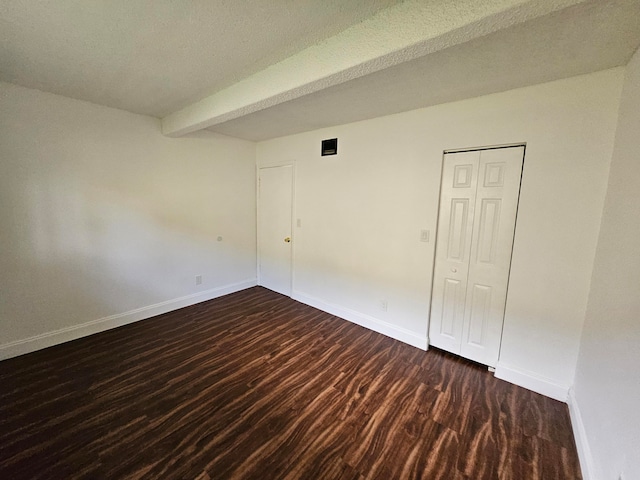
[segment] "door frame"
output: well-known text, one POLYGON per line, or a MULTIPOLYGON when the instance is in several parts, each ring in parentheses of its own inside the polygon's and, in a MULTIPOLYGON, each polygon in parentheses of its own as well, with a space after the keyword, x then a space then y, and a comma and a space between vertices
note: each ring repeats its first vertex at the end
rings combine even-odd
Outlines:
POLYGON ((290 215, 291 235, 290 276, 289 287, 290 285, 290 297, 293 297, 294 287, 295 271, 294 267, 295 263, 295 243, 296 245, 294 223, 296 207, 296 199, 295 195, 296 189, 296 160, 287 161, 265 162, 256 165, 255 187, 256 195, 256 269, 257 275, 256 278, 258 286, 261 281, 260 256, 260 234, 259 221, 261 213, 260 196, 260 173, 261 169, 270 168, 275 168, 287 166, 292 166, 291 173, 292 178, 291 187, 291 211, 290 215))
POLYGON ((431 344, 429 335, 430 331, 433 301, 433 296, 436 260, 438 236, 438 227, 440 223, 440 211, 442 195, 442 184, 444 172, 444 163, 446 154, 478 151, 500 149, 521 147, 524 149, 523 154, 523 164, 520 179, 520 183, 518 197, 518 203, 516 207, 514 234, 514 239, 512 245, 509 267, 509 274, 507 281, 505 307, 503 314, 503 320, 502 329, 500 337, 500 345, 498 351, 498 363, 500 357, 504 327, 504 316, 508 299, 509 284, 513 253, 513 248, 515 244, 515 238, 517 231, 517 221, 520 204, 520 199, 526 156, 527 142, 517 142, 515 143, 490 145, 486 146, 448 149, 443 150, 440 163, 440 176, 438 194, 438 199, 434 233, 434 243, 432 259, 431 284, 429 298, 429 309, 427 321, 427 350, 431 344))

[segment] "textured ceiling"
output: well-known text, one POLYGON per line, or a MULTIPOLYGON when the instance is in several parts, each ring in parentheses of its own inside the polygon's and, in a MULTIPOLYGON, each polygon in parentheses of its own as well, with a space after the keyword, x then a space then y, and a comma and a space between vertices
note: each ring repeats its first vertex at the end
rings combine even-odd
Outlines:
POLYGON ((395 3, 400 0, 51 0, 10 0, 0 2, 0 80, 134 112, 161 117, 237 81, 325 38, 329 37, 395 3))
POLYGON ((368 19, 237 82, 230 86, 163 118, 162 129, 166 135, 177 136, 215 125, 271 107, 439 51, 586 1, 582 0, 407 0, 383 10, 368 19))
POLYGON ((595 0, 559 11, 477 39, 410 61, 210 127, 211 131, 257 141, 376 117, 507 90, 592 72, 626 64, 640 43, 640 2, 627 0, 610 2, 601 0, 595 0))
POLYGON ((163 132, 177 136, 208 127, 217 132, 255 141, 350 122, 539 83, 625 64, 640 44, 640 0, 173 0, 15 0, 0 2, 0 80, 147 115, 163 118, 163 132))

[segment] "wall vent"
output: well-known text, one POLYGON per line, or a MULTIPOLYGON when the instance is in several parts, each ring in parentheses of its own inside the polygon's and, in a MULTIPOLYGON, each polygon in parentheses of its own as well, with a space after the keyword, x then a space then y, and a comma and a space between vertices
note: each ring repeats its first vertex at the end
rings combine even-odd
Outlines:
POLYGON ((337 154, 337 150, 338 138, 333 138, 335 139, 330 139, 322 140, 321 151, 321 156, 335 155, 337 154))

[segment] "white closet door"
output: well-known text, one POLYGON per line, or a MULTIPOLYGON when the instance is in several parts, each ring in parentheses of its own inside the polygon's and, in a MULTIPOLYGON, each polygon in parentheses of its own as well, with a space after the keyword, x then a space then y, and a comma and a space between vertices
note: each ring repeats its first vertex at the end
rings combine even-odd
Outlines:
POLYGON ((444 156, 429 334, 430 344, 489 366, 495 366, 498 360, 503 323, 524 152, 524 147, 505 148, 451 153, 444 156))
POLYGON ((431 345, 459 354, 462 340, 469 261, 471 248, 479 159, 479 151, 446 154, 444 159, 438 228, 429 338, 431 345))
POLYGON ((490 366, 495 366, 498 359, 502 330, 512 250, 524 152, 524 147, 484 150, 480 152, 478 182, 476 192, 476 204, 467 287, 467 294, 465 306, 463 339, 460 354, 465 357, 490 366))

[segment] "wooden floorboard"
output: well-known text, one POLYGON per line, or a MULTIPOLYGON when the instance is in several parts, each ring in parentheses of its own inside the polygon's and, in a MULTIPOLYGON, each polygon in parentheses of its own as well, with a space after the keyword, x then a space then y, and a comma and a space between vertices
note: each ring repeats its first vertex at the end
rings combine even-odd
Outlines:
POLYGON ((485 368, 435 349, 422 351, 257 286, 204 303, 23 356, 0 362, 0 478, 15 479, 249 479, 545 479, 581 479, 566 405, 497 379, 485 368))

